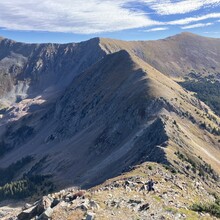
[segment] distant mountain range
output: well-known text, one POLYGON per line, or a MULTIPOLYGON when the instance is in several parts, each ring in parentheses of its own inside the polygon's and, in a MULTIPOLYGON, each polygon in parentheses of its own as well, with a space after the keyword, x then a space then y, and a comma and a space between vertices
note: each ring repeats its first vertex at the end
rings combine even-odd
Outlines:
POLYGON ((153 41, 122 41, 110 39, 95 38, 81 43, 59 44, 28 44, 20 43, 0 37, 0 164, 2 175, 6 174, 13 166, 15 170, 1 184, 22 179, 26 176, 50 175, 57 188, 61 188, 74 185, 85 187, 93 186, 108 179, 119 175, 134 166, 149 161, 165 164, 182 173, 193 176, 197 171, 201 175, 207 175, 217 181, 220 171, 220 112, 218 96, 220 89, 219 83, 220 77, 220 39, 211 39, 188 33, 184 33, 161 40, 153 41), (215 88, 209 98, 202 88, 215 88))

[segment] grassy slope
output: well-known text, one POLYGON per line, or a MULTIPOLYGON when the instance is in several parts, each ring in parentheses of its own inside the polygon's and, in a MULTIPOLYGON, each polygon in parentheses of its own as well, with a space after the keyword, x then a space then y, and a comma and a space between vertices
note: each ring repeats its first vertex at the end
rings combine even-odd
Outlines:
POLYGON ((220 71, 220 67, 219 63, 220 57, 220 39, 215 39, 203 37, 194 34, 188 33, 184 33, 164 39, 155 41, 123 41, 108 39, 101 39, 100 44, 103 49, 109 53, 124 49, 131 53, 135 54, 161 72, 167 75, 175 77, 184 76, 188 74, 191 70, 196 70, 197 72, 204 73, 212 72, 219 73, 220 71))
POLYGON ((192 156, 192 159, 199 156, 205 160, 209 164, 220 174, 220 151, 219 136, 211 134, 207 129, 202 129, 200 126, 201 122, 204 122, 212 128, 217 128, 220 121, 220 118, 207 106, 194 97, 191 93, 185 90, 180 86, 168 77, 165 76, 158 71, 147 64, 140 59, 136 57, 133 58, 146 73, 146 77, 151 81, 151 92, 154 97, 163 97, 174 108, 167 111, 161 111, 161 115, 164 121, 168 135, 170 138, 168 147, 166 150, 168 158, 172 161, 175 159, 174 152, 180 149, 185 154, 192 156))

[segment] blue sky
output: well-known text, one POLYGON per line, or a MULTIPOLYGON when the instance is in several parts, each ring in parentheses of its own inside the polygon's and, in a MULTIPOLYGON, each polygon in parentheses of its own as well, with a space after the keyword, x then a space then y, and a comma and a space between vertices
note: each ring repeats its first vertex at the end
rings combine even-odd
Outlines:
POLYGON ((0 3, 1 12, 0 17, 0 36, 6 37, 17 41, 42 43, 45 42, 53 42, 62 43, 83 41, 95 37, 105 37, 126 40, 151 40, 163 38, 182 32, 191 32, 205 36, 212 37, 220 37, 220 0, 120 0, 29 0, 1 0, 0 3))

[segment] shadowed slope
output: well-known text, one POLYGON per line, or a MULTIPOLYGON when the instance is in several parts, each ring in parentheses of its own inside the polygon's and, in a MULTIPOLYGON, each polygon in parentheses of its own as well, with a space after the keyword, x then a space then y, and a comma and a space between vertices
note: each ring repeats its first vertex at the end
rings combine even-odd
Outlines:
POLYGON ((81 43, 61 44, 29 44, 19 43, 6 39, 0 40, 0 77, 1 81, 0 88, 0 97, 5 99, 6 102, 14 102, 19 101, 27 97, 35 97, 39 95, 46 94, 47 97, 50 94, 66 88, 76 75, 80 74, 82 72, 102 58, 105 54, 98 45, 99 41, 98 37, 81 43))
MULTIPOLYGON (((56 112, 53 118, 49 117, 46 127, 39 131, 33 139, 4 157, 0 163, 6 166, 19 155, 25 156, 30 154, 41 155, 50 155, 46 167, 39 172, 51 172, 56 173, 55 177, 64 184, 71 180, 72 183, 88 185, 97 183, 111 176, 117 175, 131 165, 136 164, 142 161, 144 155, 149 154, 149 160, 164 162, 166 161, 163 151, 158 146, 168 139, 163 128, 163 123, 157 116, 164 104, 164 100, 157 100, 157 96, 154 92, 154 85, 151 84, 146 74, 136 61, 136 58, 131 57, 126 51, 122 51, 108 56, 102 60, 89 70, 76 78, 56 106, 56 112), (156 135, 159 131, 161 133, 160 138, 156 135)), ((10 136, 10 130, 5 138, 6 142, 10 136)), ((29 121, 34 120, 29 117, 29 121)))

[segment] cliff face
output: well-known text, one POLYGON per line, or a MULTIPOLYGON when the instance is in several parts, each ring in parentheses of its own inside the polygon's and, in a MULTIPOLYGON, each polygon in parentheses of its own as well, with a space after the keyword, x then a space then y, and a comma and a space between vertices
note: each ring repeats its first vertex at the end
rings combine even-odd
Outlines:
POLYGON ((186 64, 189 69, 195 64, 191 56, 196 50, 199 54, 207 49, 207 45, 212 41, 208 55, 213 55, 213 59, 207 59, 206 64, 198 57, 198 63, 195 67, 198 71, 205 65, 218 72, 218 63, 212 68, 213 62, 218 59, 220 50, 217 49, 214 55, 214 46, 218 40, 206 39, 191 35, 185 34, 168 39, 154 42, 126 42, 102 39, 93 39, 84 43, 60 45, 56 44, 28 45, 6 40, 1 40, 0 54, 1 58, 0 63, 2 81, 1 92, 1 103, 0 136, 1 150, 0 167, 5 169, 15 162, 32 155, 33 160, 22 168, 13 178, 15 180, 21 178, 23 174, 28 173, 39 175, 52 174, 54 183, 59 187, 74 185, 89 187, 128 170, 132 166, 148 161, 152 161, 169 165, 188 175, 193 175, 193 168, 209 173, 205 168, 209 163, 213 169, 214 176, 220 173, 219 166, 220 155, 218 137, 211 132, 211 128, 218 128, 220 121, 219 117, 213 113, 211 109, 199 100, 191 93, 184 89, 167 75, 173 75, 174 72, 184 75, 186 64), (192 40, 198 42, 205 41, 203 50, 198 49, 197 43, 193 44, 196 48, 190 50, 192 40), (209 124, 210 128, 202 126, 202 123, 209 124), (174 55, 167 56, 168 51, 174 55), (163 73, 157 71, 163 68, 163 73), (186 44, 190 53, 188 54, 186 44))

